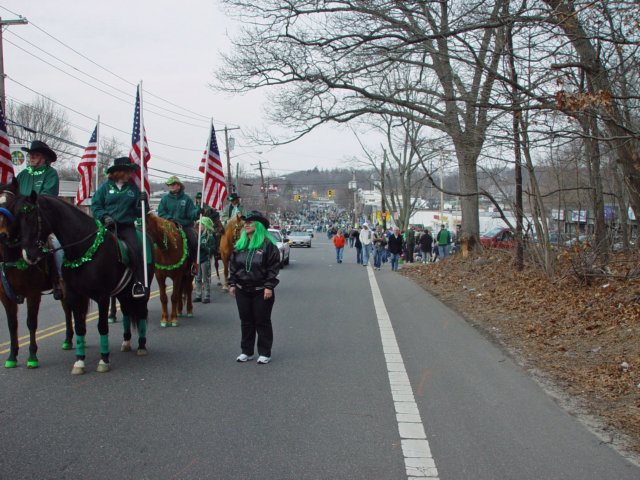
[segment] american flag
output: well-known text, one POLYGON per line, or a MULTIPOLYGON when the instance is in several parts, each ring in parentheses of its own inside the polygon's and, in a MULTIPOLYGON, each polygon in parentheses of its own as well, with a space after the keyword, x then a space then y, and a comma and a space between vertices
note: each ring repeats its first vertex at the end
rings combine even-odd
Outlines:
POLYGON ((203 196, 203 203, 212 207, 218 210, 222 210, 225 199, 227 195, 227 189, 214 128, 212 124, 209 145, 201 160, 199 171, 205 174, 203 196))
POLYGON ((90 196, 92 190, 93 174, 97 162, 98 140, 97 138, 98 128, 97 125, 91 136, 89 143, 85 149, 77 168, 77 169, 81 176, 81 178, 76 196, 76 204, 80 205, 84 200, 90 196))
POLYGON ((0 183, 5 184, 10 182, 14 176, 14 171, 10 148, 10 143, 4 113, 0 105, 0 183))
POLYGON ((148 176, 148 170, 147 166, 151 156, 148 145, 145 129, 140 120, 141 115, 140 98, 140 88, 138 85, 136 99, 132 137, 132 147, 129 154, 129 158, 132 163, 138 164, 141 168, 135 172, 133 178, 134 182, 141 191, 146 191, 150 195, 150 186, 148 176), (143 135, 144 161, 144 165, 142 165, 140 151, 140 140, 141 130, 143 135), (144 170, 144 190, 141 187, 141 170, 144 170))

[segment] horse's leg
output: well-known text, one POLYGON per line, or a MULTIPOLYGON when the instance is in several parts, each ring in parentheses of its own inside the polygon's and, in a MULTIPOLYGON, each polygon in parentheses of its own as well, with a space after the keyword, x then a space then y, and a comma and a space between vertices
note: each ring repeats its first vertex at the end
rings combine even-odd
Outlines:
POLYGON ((61 300, 60 302, 65 315, 65 320, 66 328, 65 339, 62 345, 62 350, 71 350, 73 347, 73 326, 72 313, 70 308, 65 297, 65 299, 61 300))
POLYGON ((7 323, 10 335, 10 351, 9 356, 5 362, 5 368, 15 368, 17 365, 17 358, 19 349, 18 332, 18 318, 17 320, 18 306, 16 303, 12 302, 5 296, 4 291, 0 290, 0 299, 4 307, 7 319, 7 323))
POLYGON ((110 303, 110 297, 106 296, 98 301, 98 330, 100 337, 100 355, 101 357, 97 367, 96 372, 103 373, 110 371, 109 348, 109 342, 108 338, 109 334, 109 329, 108 318, 110 303))
POLYGON ((117 315, 116 300, 115 296, 110 298, 110 303, 108 319, 108 323, 116 323, 117 321, 117 315))
POLYGON ((139 356, 146 356, 148 353, 146 347, 147 322, 148 312, 148 301, 149 299, 148 296, 146 298, 137 300, 136 311, 138 322, 137 320, 138 334, 138 349, 136 353, 139 356))
POLYGON ((69 292, 69 304, 73 314, 75 334, 76 334, 76 362, 75 362, 71 372, 74 375, 84 374, 86 370, 85 365, 85 347, 86 325, 86 316, 88 301, 76 293, 74 292, 69 292))
POLYGON ((181 301, 182 275, 177 275, 173 280, 173 289, 171 297, 171 316, 170 320, 171 322, 171 326, 176 327, 178 326, 178 322, 177 318, 178 314, 178 306, 181 301))
POLYGON ((226 291, 230 290, 229 289, 228 284, 229 269, 229 265, 230 257, 229 257, 225 255, 222 259, 223 263, 223 270, 224 276, 223 281, 223 285, 222 289, 226 291))
POLYGON ((187 273, 187 277, 185 280, 183 288, 184 294, 186 301, 187 317, 192 318, 193 316, 193 305, 192 301, 193 285, 193 281, 194 277, 189 273, 187 273))
POLYGON ((30 294, 27 298, 27 326, 29 330, 30 340, 29 350, 30 354, 27 363, 27 368, 39 368, 39 363, 37 357, 37 352, 38 348, 36 340, 36 335, 38 324, 38 315, 41 298, 40 291, 35 294, 30 294))
POLYGON ((168 299, 166 291, 166 286, 165 282, 167 277, 161 276, 156 277, 158 283, 159 291, 159 295, 161 303, 162 313, 161 320, 161 324, 160 322, 161 327, 166 327, 168 323, 168 314, 167 309, 168 299))
POLYGON ((219 262, 220 258, 217 254, 215 257, 214 255, 214 263, 216 274, 218 280, 217 284, 221 286, 221 282, 219 268, 219 262))
POLYGON ((121 352, 131 352, 131 336, 132 338, 131 329, 131 321, 129 315, 125 315, 123 312, 122 322, 123 326, 123 341, 121 345, 121 352))

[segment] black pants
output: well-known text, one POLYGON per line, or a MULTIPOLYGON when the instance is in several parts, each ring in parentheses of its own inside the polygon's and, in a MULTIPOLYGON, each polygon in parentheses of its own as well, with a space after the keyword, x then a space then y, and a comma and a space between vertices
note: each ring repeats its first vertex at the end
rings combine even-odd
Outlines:
POLYGON ((124 241, 128 248, 129 257, 130 261, 129 265, 133 272, 134 279, 139 282, 144 283, 143 255, 142 254, 141 248, 138 244, 136 229, 134 224, 127 224, 117 223, 117 234, 118 238, 124 241))
POLYGON ((266 301, 264 298, 264 290, 260 290, 253 292, 248 292, 236 287, 236 298, 241 324, 242 339, 241 340, 241 352, 250 356, 254 354, 254 347, 257 334, 257 342, 258 354, 262 356, 270 357, 273 340, 273 333, 271 321, 271 314, 274 303, 275 295, 266 301))

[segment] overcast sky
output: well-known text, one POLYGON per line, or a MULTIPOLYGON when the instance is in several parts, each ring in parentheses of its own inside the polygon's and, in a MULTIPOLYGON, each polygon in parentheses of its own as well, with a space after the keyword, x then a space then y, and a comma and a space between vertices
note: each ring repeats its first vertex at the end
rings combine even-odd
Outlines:
POLYGON ((0 14, 4 20, 14 19, 16 14, 23 15, 31 24, 6 27, 4 31, 4 66, 7 77, 5 85, 7 98, 31 103, 39 92, 79 113, 66 110, 72 125, 73 142, 87 144, 96 119, 100 115, 102 136, 115 136, 126 145, 130 143, 136 82, 143 80, 144 121, 152 155, 151 167, 183 174, 198 175, 196 169, 207 140, 209 119, 213 117, 222 156, 224 160, 224 126, 241 128, 230 133, 236 140, 236 148, 231 152, 233 168, 238 161, 243 169, 257 169, 252 164, 263 160, 269 168, 271 177, 298 170, 347 166, 347 161, 362 152, 353 135, 347 129, 325 127, 308 137, 286 146, 276 147, 252 146, 243 134, 265 126, 265 91, 240 96, 213 91, 207 85, 214 80, 213 73, 220 63, 219 52, 229 50, 229 38, 236 25, 225 16, 217 0, 192 0, 181 2, 162 0, 111 0, 107 1, 37 0, 0 0, 0 14), (58 42, 62 42, 94 61, 98 67, 58 42), (93 85, 108 93, 101 92, 85 83, 93 85), (165 100, 188 110, 184 110, 165 102, 165 100), (123 78, 117 78, 100 66, 123 78))

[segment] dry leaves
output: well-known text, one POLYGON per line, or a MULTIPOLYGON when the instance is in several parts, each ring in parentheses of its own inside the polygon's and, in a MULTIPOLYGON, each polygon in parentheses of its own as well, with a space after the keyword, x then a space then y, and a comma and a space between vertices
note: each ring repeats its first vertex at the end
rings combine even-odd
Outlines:
MULTIPOLYGON (((518 353, 529 367, 545 371, 565 392, 579 397, 590 412, 630 435, 635 441, 634 450, 640 451, 640 280, 598 279, 586 287, 571 276, 549 279, 539 270, 528 265, 523 272, 515 272, 512 253, 504 251, 487 251, 480 255, 464 258, 455 255, 440 263, 405 265, 401 272, 495 336, 499 331, 499 341, 518 353), (629 368, 620 368, 625 361, 629 368)), ((630 263, 637 265, 640 260, 635 253, 617 254, 611 264, 627 268, 630 263)))

